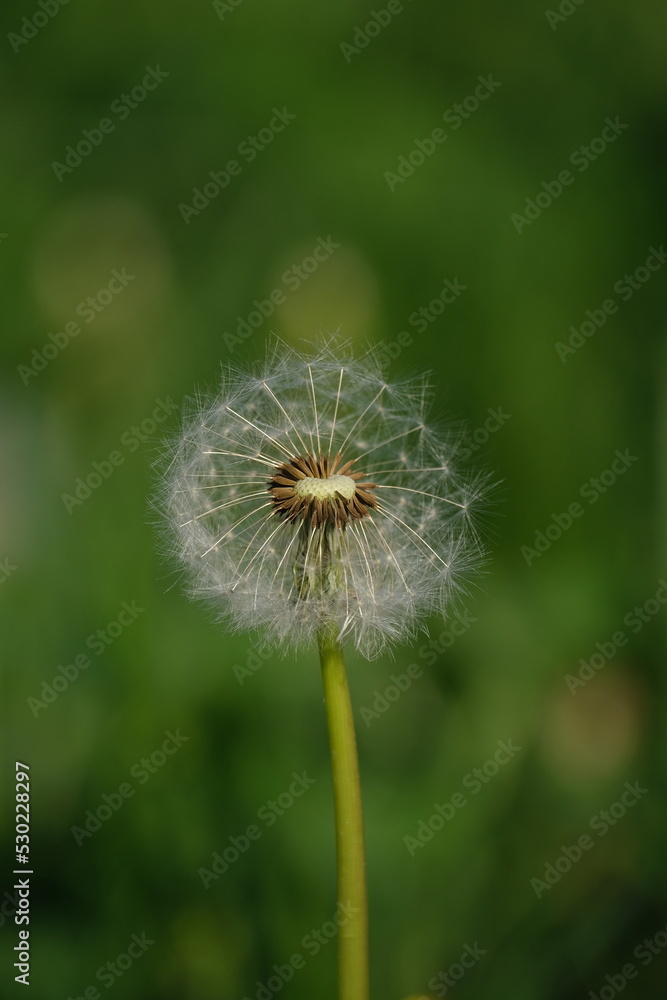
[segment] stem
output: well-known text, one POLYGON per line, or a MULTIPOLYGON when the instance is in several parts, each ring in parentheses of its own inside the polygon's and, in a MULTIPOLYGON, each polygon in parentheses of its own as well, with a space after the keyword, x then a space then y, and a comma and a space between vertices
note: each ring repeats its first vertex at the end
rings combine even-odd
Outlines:
POLYGON ((337 639, 323 632, 318 637, 331 751, 336 829, 338 901, 340 907, 339 954, 339 1000, 368 1000, 368 925, 365 858, 361 794, 354 722, 342 651, 337 639))

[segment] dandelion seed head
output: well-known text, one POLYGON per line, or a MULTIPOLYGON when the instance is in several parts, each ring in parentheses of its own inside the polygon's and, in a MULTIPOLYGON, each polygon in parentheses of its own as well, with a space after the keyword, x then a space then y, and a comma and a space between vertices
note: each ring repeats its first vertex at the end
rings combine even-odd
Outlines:
POLYGON ((171 550, 186 570, 192 595, 208 600, 231 629, 259 629, 269 643, 297 646, 314 639, 321 629, 332 629, 368 657, 376 656, 389 644, 411 638, 433 613, 447 614, 452 600, 479 562, 482 548, 473 515, 486 494, 484 480, 455 473, 456 439, 427 424, 430 391, 424 378, 388 383, 374 351, 355 359, 348 345, 329 340, 301 352, 277 342, 256 370, 225 373, 218 397, 195 401, 171 450, 158 502, 168 521, 171 550))

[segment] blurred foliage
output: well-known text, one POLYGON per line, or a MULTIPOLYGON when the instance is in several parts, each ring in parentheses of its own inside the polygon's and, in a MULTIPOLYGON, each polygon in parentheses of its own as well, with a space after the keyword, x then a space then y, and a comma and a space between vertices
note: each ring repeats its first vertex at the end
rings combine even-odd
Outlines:
MULTIPOLYGON (((652 3, 560 4, 571 13, 551 23, 540 5, 472 6, 410 2, 358 52, 341 51, 372 18, 368 6, 348 0, 328 6, 248 0, 230 4, 70 3, 28 28, 56 4, 7 2, 4 13, 1 294, 4 308, 0 509, 3 682, 3 997, 12 993, 13 760, 32 767, 32 938, 34 995, 55 1000, 106 986, 95 974, 144 932, 155 943, 110 985, 129 1000, 250 998, 335 911, 335 862, 327 740, 316 656, 267 660, 240 684, 233 667, 247 665, 253 638, 229 638, 181 594, 177 577, 157 554, 149 497, 162 438, 178 431, 178 412, 157 405, 216 385, 220 363, 260 356, 271 330, 292 341, 338 329, 361 344, 384 343, 395 373, 432 368, 441 413, 479 430, 494 409, 510 415, 474 454, 503 481, 491 528, 491 570, 467 606, 474 623, 431 664, 423 641, 378 662, 348 658, 354 702, 366 708, 412 662, 425 670, 399 700, 367 725, 358 714, 368 845, 374 997, 399 997, 422 991, 476 942, 487 954, 456 983, 457 999, 569 1000, 600 991, 630 961, 639 969, 624 997, 664 996, 665 954, 645 964, 632 951, 667 926, 664 607, 635 630, 625 616, 654 596, 667 573, 665 522, 667 399, 663 269, 624 300, 612 288, 664 240, 665 10, 652 3), (500 739, 523 748, 431 841, 411 855, 404 841, 495 752, 500 739), (316 783, 207 889, 198 875, 304 770, 316 783), (649 791, 538 899, 532 885, 635 780, 649 791), (231 343, 238 326, 312 250, 320 236, 341 244, 242 345, 231 343), (570 165, 575 180, 520 233, 510 219, 570 165), (186 224, 180 208, 235 156, 242 171, 186 224), (521 550, 577 500, 584 513, 529 566, 521 550), (563 361, 555 346, 612 296, 620 308, 563 361), (448 136, 393 192, 384 176, 440 126, 448 136), (586 685, 570 692, 566 680, 620 629, 628 639, 586 685), (72 831, 128 781, 135 792, 79 847, 72 831), (441 118, 490 74, 501 85, 455 130, 441 118), (408 318, 437 296, 448 277, 467 289, 420 333, 408 318), (591 504, 579 491, 627 449, 638 460, 591 504), (569 161, 617 116, 628 127, 580 173, 569 161), (58 176, 53 165, 107 117, 114 126, 78 165, 58 176), (267 127, 276 108, 297 116, 249 163, 238 146, 267 127), (143 611, 97 656, 86 641, 134 601, 143 611), (108 286, 113 269, 134 276, 89 323, 76 308, 108 286), (169 75, 123 116, 109 109, 157 66, 169 75), (84 652, 91 662, 42 709, 31 703, 84 652), (34 375, 20 375, 71 321, 81 330, 34 375), (87 500, 67 505, 78 484, 111 461, 87 500), (159 755, 168 730, 188 738, 172 756, 159 755), (138 761, 157 753, 149 778, 138 761)), ((290 997, 334 997, 334 942, 312 956, 281 992, 290 997)))

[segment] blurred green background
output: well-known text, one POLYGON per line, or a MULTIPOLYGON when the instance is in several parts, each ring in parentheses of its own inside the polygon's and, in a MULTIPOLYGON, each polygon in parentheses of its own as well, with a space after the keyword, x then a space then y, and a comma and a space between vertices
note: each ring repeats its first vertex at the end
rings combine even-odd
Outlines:
MULTIPOLYGON (((542 5, 340 4, 77 2, 9 3, 3 10, 1 275, 3 308, 0 538, 3 677, 1 996, 13 996, 13 761, 29 763, 32 780, 32 995, 55 1000, 108 993, 146 1000, 335 996, 335 940, 310 953, 303 938, 332 918, 336 906, 332 798, 321 684, 315 651, 295 659, 253 659, 253 637, 229 637, 183 596, 176 573, 157 556, 149 500, 162 439, 177 430, 182 397, 217 383, 220 364, 262 356, 272 330, 290 341, 338 330, 360 344, 383 343, 394 374, 432 369, 441 413, 469 425, 471 458, 503 480, 492 522, 491 570, 468 604, 469 628, 433 658, 421 640, 378 662, 349 657, 364 786, 371 916, 373 997, 426 995, 525 1000, 664 996, 667 934, 665 613, 667 390, 663 268, 638 272, 665 238, 665 10, 650 2, 542 5), (421 848, 408 847, 435 810, 467 787, 467 805, 421 848), (500 739, 522 748, 475 795, 464 777, 493 757, 500 739), (205 887, 200 871, 241 838, 250 823, 262 836, 205 887), (305 771, 315 783, 270 825, 257 814, 305 771), (279 287, 286 299, 242 342, 236 327, 279 287), (409 318, 439 296, 446 278, 466 289, 427 324, 409 318), (368 714, 412 662, 424 671, 387 711, 368 714), (312 253, 319 237, 340 245, 303 280, 283 277, 312 253), (232 159, 240 168, 195 214, 185 208, 232 159), (594 817, 621 800, 626 782, 648 789, 632 807, 615 806, 613 827, 594 817), (262 987, 297 951, 307 960, 290 981, 262 987), (557 349, 587 320, 605 319, 571 354, 557 349), (563 851, 586 833, 594 844, 569 869, 563 851), (584 513, 562 532, 553 518, 578 501, 584 513), (106 819, 90 837, 76 833, 107 801, 106 819), (133 934, 154 942, 130 963, 124 959, 133 934), (465 945, 485 953, 458 981, 465 945), (635 459, 618 477, 607 470, 626 448, 635 459), (493 93, 456 110, 491 75, 493 93), (168 731, 188 738, 169 756, 161 750, 168 731), (281 131, 269 131, 276 109, 295 116, 281 131), (141 609, 124 628, 113 624, 132 601, 141 609), (567 683, 597 653, 587 684, 567 683), (600 144, 607 118, 628 126, 600 144), (535 555, 536 534, 549 528, 552 545, 535 555), (562 877, 542 889, 537 883, 558 862, 562 877), (572 179, 556 197, 558 174, 569 168, 572 179), (109 627, 110 645, 88 638, 109 627)), ((452 625, 432 622, 433 640, 452 625)))

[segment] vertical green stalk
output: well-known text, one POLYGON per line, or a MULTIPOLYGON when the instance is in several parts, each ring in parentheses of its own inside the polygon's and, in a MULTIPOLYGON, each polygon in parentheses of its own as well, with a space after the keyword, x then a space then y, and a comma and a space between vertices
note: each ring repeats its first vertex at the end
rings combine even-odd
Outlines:
POLYGON ((335 638, 323 632, 318 637, 331 751, 336 826, 338 902, 352 915, 341 919, 339 934, 339 1000, 368 1000, 368 925, 365 856, 361 794, 354 722, 342 650, 335 638))

